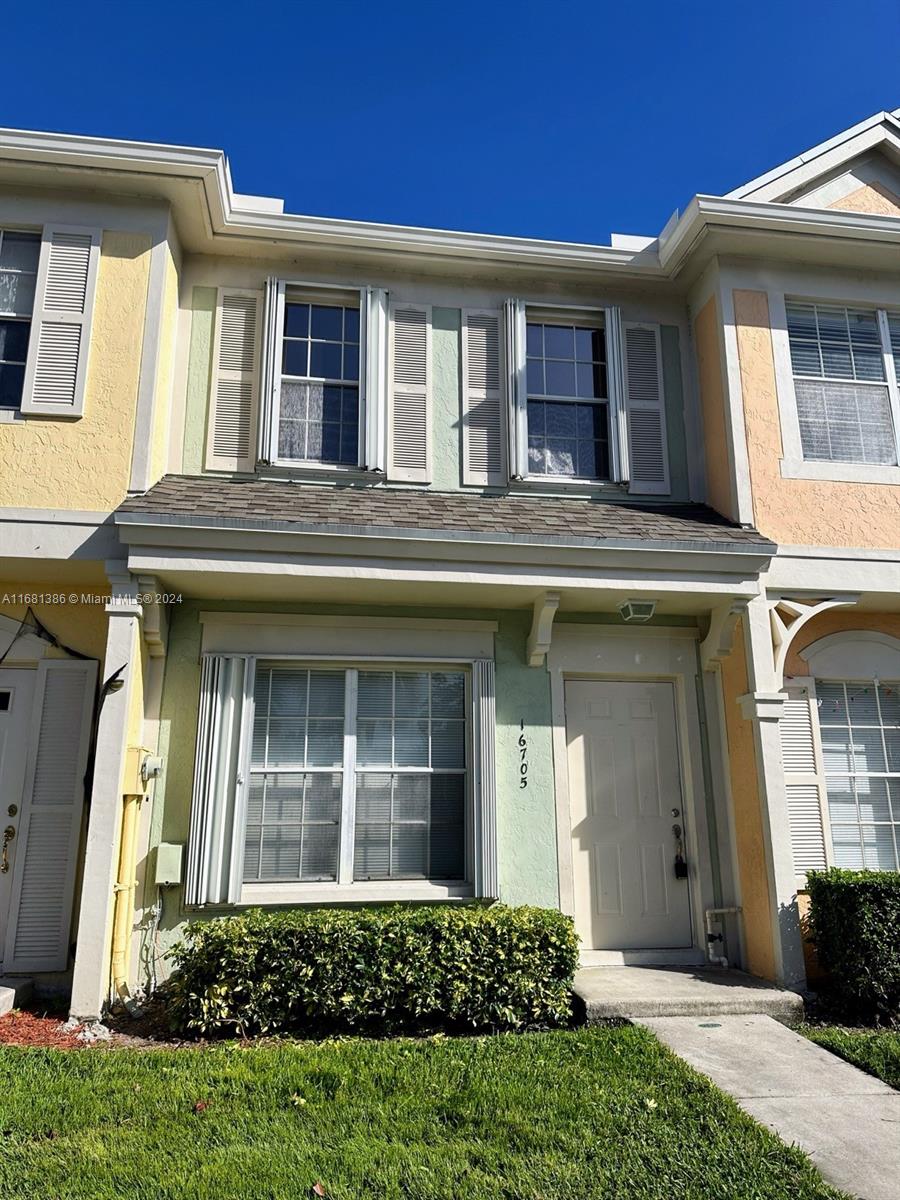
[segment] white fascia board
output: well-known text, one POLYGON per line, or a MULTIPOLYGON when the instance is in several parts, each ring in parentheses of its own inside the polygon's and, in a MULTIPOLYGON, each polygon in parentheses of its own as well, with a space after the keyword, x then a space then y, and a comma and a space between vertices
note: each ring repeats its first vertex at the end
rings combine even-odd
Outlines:
POLYGON ((104 561, 119 555, 119 537, 110 512, 104 512, 3 508, 0 512, 0 544, 2 548, 1 566, 4 559, 67 560, 72 559, 104 561))
MULTIPOLYGON (((726 198, 733 199, 746 198, 781 180, 834 150, 845 148, 847 159, 859 153, 858 147, 848 151, 847 144, 862 135, 882 125, 895 132, 900 133, 900 123, 894 113, 882 111, 877 113, 764 173, 726 194, 726 198)), ((789 185, 785 190, 793 190, 793 185, 789 185)))
POLYGON ((163 552, 174 547, 239 555, 257 552, 337 559, 342 557, 453 561, 474 565, 480 572, 490 565, 501 570, 526 562, 551 562, 564 567, 628 566, 632 569, 662 573, 722 572, 755 577, 771 559, 775 546, 689 540, 603 539, 583 537, 501 536, 488 533, 334 525, 305 526, 287 522, 245 522, 205 517, 148 518, 142 513, 118 513, 116 519, 122 543, 159 547, 163 552))
POLYGON ((820 548, 816 554, 806 553, 807 548, 799 548, 793 552, 789 549, 779 551, 762 578, 767 589, 782 592, 826 594, 833 593, 836 578, 840 580, 841 591, 894 597, 894 609, 900 607, 900 557, 895 551, 892 558, 874 557, 885 552, 845 551, 820 548))
POLYGON ((678 596, 687 593, 750 599, 760 593, 757 575, 737 576, 706 563, 707 570, 681 570, 663 574, 658 567, 642 571, 634 560, 629 569, 612 565, 572 567, 557 566, 542 559, 513 566, 487 561, 476 565, 442 561, 436 558, 401 561, 394 558, 355 557, 347 555, 315 558, 294 553, 268 553, 260 550, 237 553, 232 549, 218 553, 209 549, 139 544, 129 547, 127 562, 130 573, 151 574, 160 579, 195 577, 199 583, 204 575, 241 577, 245 581, 256 576, 261 595, 265 595, 266 579, 292 577, 301 580, 336 580, 402 583, 409 586, 462 584, 475 589, 505 587, 523 590, 523 604, 534 595, 534 589, 546 590, 631 591, 641 594, 678 596))
POLYGON ((674 277, 684 264, 701 235, 708 228, 716 227, 736 233, 746 230, 753 232, 774 232, 800 236, 808 235, 895 245, 900 244, 900 221, 897 217, 769 203, 704 196, 695 196, 668 239, 661 247, 660 257, 663 268, 669 277, 674 277))
POLYGON ((586 269, 632 269, 641 276, 661 276, 658 258, 651 248, 641 250, 575 243, 290 214, 274 211, 280 201, 234 193, 227 157, 223 151, 40 132, 0 129, 0 159, 164 176, 202 182, 211 235, 360 248, 378 251, 404 251, 448 257, 476 258, 586 269))

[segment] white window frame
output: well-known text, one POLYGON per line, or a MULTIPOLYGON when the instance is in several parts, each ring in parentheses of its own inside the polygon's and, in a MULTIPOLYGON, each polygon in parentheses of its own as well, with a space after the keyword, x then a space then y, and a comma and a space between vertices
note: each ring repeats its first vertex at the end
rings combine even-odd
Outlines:
MULTIPOLYGON (((37 294, 36 286, 39 269, 42 232, 40 227, 25 228, 3 225, 0 229, 0 248, 5 234, 27 234, 35 237, 38 244, 38 258, 34 273, 35 286, 30 313, 27 317, 20 313, 0 311, 0 319, 8 321, 27 322, 29 327, 28 345, 26 349, 26 359, 23 365, 23 383, 18 405, 14 407, 0 407, 0 423, 8 423, 22 419, 22 405, 26 395, 25 387, 28 361, 28 353, 30 349, 34 327, 35 305, 37 294)), ((28 272, 16 272, 21 275, 28 272)))
POLYGON ((475 897, 475 798, 476 794, 473 662, 468 660, 399 659, 395 657, 354 660, 287 655, 249 656, 241 722, 241 760, 236 797, 232 863, 239 889, 239 905, 274 905, 342 901, 437 900, 466 899, 475 897), (359 670, 459 671, 465 675, 466 746, 465 837, 466 879, 442 881, 417 880, 353 881, 356 786, 356 742, 355 723, 357 684, 359 670), (243 881, 243 859, 248 790, 251 776, 250 758, 254 714, 253 699, 256 662, 283 663, 309 670, 341 670, 346 672, 341 811, 339 842, 338 879, 334 881, 243 881))
POLYGON ((615 307, 566 305, 562 306, 513 301, 506 305, 507 326, 514 321, 514 328, 506 330, 507 374, 510 381, 510 427, 513 432, 515 477, 530 485, 584 489, 620 488, 628 482, 623 347, 623 330, 620 310, 615 307), (528 470, 528 444, 527 327, 529 323, 569 325, 602 330, 604 336, 607 380, 607 398, 542 396, 537 398, 546 402, 605 404, 608 410, 610 478, 535 473, 528 470))
POLYGON ((262 360, 263 381, 258 459, 263 466, 319 475, 344 475, 367 471, 384 474, 386 461, 387 333, 388 292, 381 288, 272 277, 267 281, 262 360), (281 458, 278 452, 282 372, 281 367, 286 302, 288 289, 299 294, 296 302, 332 304, 350 308, 357 300, 359 312, 358 447, 357 462, 348 464, 281 458))
POLYGON ((887 386, 896 447, 900 463, 900 395, 888 333, 887 314, 900 316, 900 310, 860 302, 779 292, 769 292, 768 296, 782 443, 781 477, 789 479, 825 480, 831 481, 888 484, 900 484, 900 465, 884 465, 834 461, 806 460, 803 455, 793 367, 791 360, 786 308, 788 303, 797 303, 871 309, 877 316, 884 364, 885 382, 871 381, 874 386, 887 386))

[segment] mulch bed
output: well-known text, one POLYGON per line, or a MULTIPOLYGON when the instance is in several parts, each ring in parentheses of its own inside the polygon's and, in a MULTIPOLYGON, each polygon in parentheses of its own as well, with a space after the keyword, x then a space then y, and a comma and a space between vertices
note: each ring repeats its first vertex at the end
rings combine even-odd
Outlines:
POLYGON ((0 1017, 0 1044, 28 1047, 63 1049, 80 1049, 85 1047, 86 1043, 76 1037, 77 1030, 64 1030, 59 1016, 40 1015, 26 1010, 14 1010, 0 1017))

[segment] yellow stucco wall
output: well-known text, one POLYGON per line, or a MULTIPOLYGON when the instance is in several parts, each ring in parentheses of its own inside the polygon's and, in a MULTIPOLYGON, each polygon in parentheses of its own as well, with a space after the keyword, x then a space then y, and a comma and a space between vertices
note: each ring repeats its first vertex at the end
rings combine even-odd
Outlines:
POLYGON ((89 355, 84 415, 81 419, 31 418, 0 425, 0 505, 5 506, 83 510, 111 510, 124 499, 129 479, 150 259, 150 236, 108 231, 103 234, 89 355))
POLYGON ((782 445, 767 294, 753 290, 734 290, 734 307, 755 527, 779 543, 864 548, 896 548, 900 523, 900 490, 896 486, 815 480, 783 479, 780 472, 782 445))
POLYGON ((694 339, 697 357, 700 395, 704 432, 704 447, 707 483, 707 500, 712 507, 725 516, 734 518, 725 416, 725 401, 718 331, 719 325, 716 300, 713 295, 700 311, 694 321, 694 339))
POLYGON ((178 273, 171 250, 167 244, 166 249, 166 272, 161 321, 160 342, 154 409, 154 420, 150 461, 151 479, 155 483, 167 470, 168 444, 171 410, 178 308, 178 273))
POLYGON ((738 622, 732 652, 722 664, 721 674, 737 859, 740 882, 747 969, 752 973, 772 980, 775 976, 775 958, 763 828, 752 723, 744 718, 737 701, 738 697, 747 693, 749 689, 742 624, 738 622))
POLYGON ((850 211, 869 214, 896 216, 900 215, 900 199, 890 189, 877 182, 864 185, 829 205, 830 209, 850 211))
MULTIPOLYGON (((34 604, 32 608, 35 615, 45 628, 71 649, 96 659, 102 663, 105 653, 107 632, 107 617, 104 603, 92 604, 34 604)), ((3 581, 0 585, 0 594, 19 595, 34 591, 33 584, 3 581)), ((20 622, 24 617, 27 609, 24 605, 0 605, 0 615, 20 622)), ((56 652, 51 651, 49 656, 56 656, 56 652)))

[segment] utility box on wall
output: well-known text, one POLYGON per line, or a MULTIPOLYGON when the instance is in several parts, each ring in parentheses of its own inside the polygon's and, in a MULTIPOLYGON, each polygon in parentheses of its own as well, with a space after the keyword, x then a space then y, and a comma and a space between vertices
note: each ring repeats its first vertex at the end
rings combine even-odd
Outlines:
POLYGON ((179 844, 167 843, 161 843, 156 847, 155 858, 155 870, 154 874, 155 884, 159 887, 179 885, 182 881, 182 868, 183 846, 179 844))

